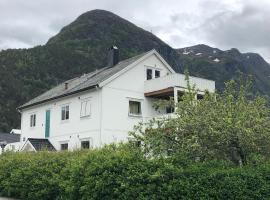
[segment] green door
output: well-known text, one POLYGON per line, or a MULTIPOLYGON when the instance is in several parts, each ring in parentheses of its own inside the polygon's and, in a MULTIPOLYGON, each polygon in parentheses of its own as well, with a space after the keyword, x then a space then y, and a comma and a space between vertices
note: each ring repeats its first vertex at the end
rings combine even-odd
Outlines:
POLYGON ((45 138, 48 138, 50 135, 50 110, 46 110, 46 114, 45 125, 45 138))

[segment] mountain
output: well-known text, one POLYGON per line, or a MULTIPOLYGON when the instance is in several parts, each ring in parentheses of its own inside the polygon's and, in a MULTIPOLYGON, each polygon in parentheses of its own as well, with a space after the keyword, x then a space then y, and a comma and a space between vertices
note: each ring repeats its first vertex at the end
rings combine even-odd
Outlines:
POLYGON ((240 53, 237 49, 233 48, 229 50, 223 51, 217 48, 213 48, 203 44, 195 45, 195 46, 178 49, 176 51, 178 52, 181 59, 189 69, 193 75, 201 76, 207 78, 215 80, 217 89, 222 90, 224 87, 224 82, 225 82, 231 79, 237 78, 240 72, 247 75, 252 75, 254 80, 254 92, 269 96, 270 92, 270 66, 259 54, 253 53, 240 53))
POLYGON ((209 47, 205 45, 199 45, 182 49, 174 49, 151 33, 140 28, 126 20, 110 12, 102 10, 95 10, 84 13, 73 22, 65 27, 55 36, 48 40, 45 45, 27 49, 12 49, 0 51, 0 131, 4 132, 20 126, 20 116, 16 108, 23 103, 63 81, 105 66, 107 62, 107 49, 112 45, 117 45, 120 50, 120 59, 125 59, 154 48, 160 52, 161 54, 177 72, 183 72, 185 68, 189 69, 191 75, 195 75, 216 80, 218 89, 222 89, 225 81, 235 77, 236 72, 239 70, 246 74, 253 74, 255 79, 255 87, 261 94, 269 94, 270 84, 268 79, 270 66, 258 54, 241 54, 238 50, 234 49, 227 51, 223 51, 209 47))

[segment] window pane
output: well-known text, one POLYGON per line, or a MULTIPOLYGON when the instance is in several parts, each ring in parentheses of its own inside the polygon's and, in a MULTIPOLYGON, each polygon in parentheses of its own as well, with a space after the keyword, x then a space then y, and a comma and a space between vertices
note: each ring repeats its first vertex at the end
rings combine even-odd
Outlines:
POLYGON ((147 69, 147 80, 153 79, 152 78, 152 69, 147 69))
POLYGON ((84 149, 90 149, 90 142, 88 141, 82 141, 81 144, 81 148, 84 149))
POLYGON ((66 117, 65 115, 66 119, 65 117, 66 120, 69 119, 69 110, 66 111, 66 117))
POLYGON ((65 109, 66 108, 62 107, 62 111, 61 118, 63 120, 65 120, 65 109))
POLYGON ((204 98, 205 97, 201 94, 197 94, 197 99, 200 100, 204 98))
POLYGON ((61 150, 68 150, 68 143, 63 143, 65 144, 61 144, 61 150))
POLYGON ((82 118, 85 114, 84 112, 85 110, 85 102, 81 102, 81 110, 80 115, 82 118))
POLYGON ((139 102, 133 101, 129 101, 129 112, 130 114, 139 115, 141 114, 141 103, 139 102))
POLYGON ((86 102, 85 115, 88 116, 89 116, 91 112, 91 106, 90 101, 88 101, 86 102))
POLYGON ((159 70, 155 70, 155 78, 161 77, 160 76, 160 71, 159 70))
POLYGON ((34 113, 33 118, 33 125, 35 128, 36 124, 36 115, 34 113))
POLYGON ((90 100, 86 100, 86 101, 81 102, 81 111, 80 115, 81 117, 90 116, 91 112, 91 107, 90 100))
POLYGON ((61 110, 61 119, 64 120, 70 119, 69 118, 69 106, 63 106, 61 110))
POLYGON ((166 112, 167 114, 174 113, 174 107, 172 106, 167 106, 166 108, 166 112))
POLYGON ((35 127, 36 125, 36 114, 32 114, 31 116, 30 114, 30 127, 35 127))
POLYGON ((32 123, 33 119, 32 120, 33 116, 34 115, 30 115, 30 127, 32 127, 32 123))

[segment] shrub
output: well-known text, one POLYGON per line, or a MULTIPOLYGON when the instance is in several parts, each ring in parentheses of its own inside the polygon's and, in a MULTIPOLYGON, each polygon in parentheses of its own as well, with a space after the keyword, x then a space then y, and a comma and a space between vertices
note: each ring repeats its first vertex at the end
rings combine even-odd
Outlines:
POLYGON ((150 159, 146 157, 137 149, 126 146, 115 147, 114 145, 100 149, 87 151, 67 152, 56 152, 50 153, 46 152, 34 153, 10 153, 0 156, 0 195, 22 199, 116 199, 229 199, 270 199, 270 163, 262 160, 254 165, 250 164, 240 168, 232 164, 225 161, 209 161, 202 163, 193 163, 185 161, 183 157, 155 158, 150 159))
POLYGON ((43 152, 39 153, 10 153, 0 157, 0 194, 5 196, 18 198, 23 199, 55 199, 59 194, 59 175, 62 169, 65 168, 67 161, 71 155, 70 153, 50 153, 43 152))

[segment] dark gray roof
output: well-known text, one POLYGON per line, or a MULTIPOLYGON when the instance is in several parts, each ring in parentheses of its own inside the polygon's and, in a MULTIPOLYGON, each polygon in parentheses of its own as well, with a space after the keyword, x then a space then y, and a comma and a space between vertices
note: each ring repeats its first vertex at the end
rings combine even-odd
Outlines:
POLYGON ((90 89, 96 86, 107 79, 120 71, 131 64, 145 55, 150 52, 146 52, 144 53, 136 56, 122 61, 120 62, 116 65, 112 67, 105 67, 101 69, 95 71, 70 80, 66 81, 55 87, 35 98, 26 103, 19 107, 19 109, 21 109, 42 103, 46 102, 47 101, 59 98, 90 89), (68 89, 65 89, 65 83, 69 84, 68 85, 68 89))
POLYGON ((0 142, 6 141, 8 145, 8 143, 10 143, 19 142, 20 140, 20 134, 3 133, 0 133, 0 142))
POLYGON ((35 149, 37 151, 45 150, 52 151, 56 151, 56 150, 53 145, 52 145, 48 139, 42 139, 32 138, 28 138, 28 140, 32 145, 35 149))

